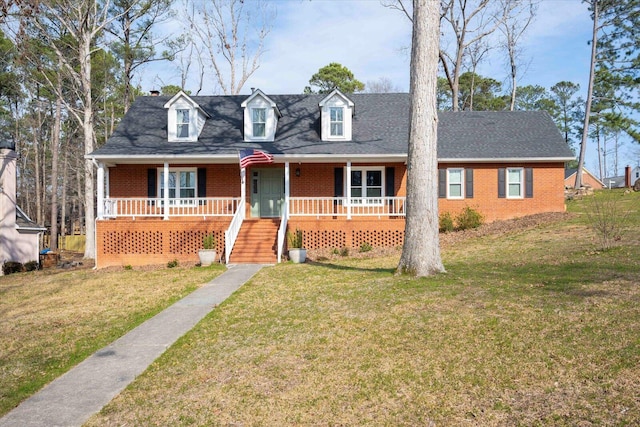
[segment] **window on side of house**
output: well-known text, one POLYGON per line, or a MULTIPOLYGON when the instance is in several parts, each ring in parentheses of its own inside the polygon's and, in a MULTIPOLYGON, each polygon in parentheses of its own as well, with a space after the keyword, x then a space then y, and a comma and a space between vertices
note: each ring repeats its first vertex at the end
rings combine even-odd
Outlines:
POLYGON ((266 137, 266 108, 254 108, 251 110, 252 114, 253 137, 266 137))
POLYGON ((452 199, 464 199, 464 169, 460 168, 452 168, 447 170, 447 198, 452 199))
POLYGON ((330 107, 330 137, 340 137, 344 136, 344 108, 340 107, 330 107))
POLYGON ((190 109, 176 109, 177 118, 176 121, 176 138, 189 138, 190 116, 190 109))
MULTIPOLYGON (((191 169, 170 169, 168 179, 168 187, 170 202, 170 204, 191 204, 195 202, 197 191, 197 174, 195 168, 191 169)), ((164 171, 160 168, 158 184, 160 198, 164 198, 165 191, 164 178, 164 171)))
POLYGON ((379 205, 383 203, 382 197, 384 197, 384 172, 383 168, 353 168, 351 171, 351 197, 356 199, 352 202, 356 204, 379 205))
POLYGON ((523 198, 523 186, 524 168, 507 168, 506 178, 507 198, 523 198))

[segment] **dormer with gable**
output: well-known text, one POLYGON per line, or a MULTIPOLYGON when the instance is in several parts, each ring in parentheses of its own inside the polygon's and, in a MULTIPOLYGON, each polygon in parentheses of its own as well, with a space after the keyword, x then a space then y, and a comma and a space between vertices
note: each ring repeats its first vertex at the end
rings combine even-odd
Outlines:
POLYGON ((165 104, 164 108, 168 110, 167 133, 169 142, 174 142, 187 141, 192 142, 197 141, 200 134, 204 126, 206 119, 210 117, 198 104, 182 91, 180 91, 165 104))
POLYGON ((354 112, 354 103, 345 95, 337 89, 335 89, 325 97, 319 104, 321 116, 321 139, 324 141, 351 141, 352 137, 352 120, 354 112))
POLYGON ((262 141, 273 142, 275 138, 278 120, 282 116, 275 102, 266 95, 259 89, 255 89, 252 93, 241 105, 244 111, 244 142, 262 141))

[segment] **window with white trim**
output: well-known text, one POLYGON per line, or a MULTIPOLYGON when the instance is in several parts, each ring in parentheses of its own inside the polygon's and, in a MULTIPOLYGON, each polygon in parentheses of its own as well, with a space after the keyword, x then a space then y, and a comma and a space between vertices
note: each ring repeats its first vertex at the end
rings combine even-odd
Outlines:
POLYGON ((382 197, 384 197, 384 168, 352 168, 351 173, 351 197, 356 199, 352 202, 356 204, 379 205, 383 203, 382 197))
POLYGON ((460 168, 451 168, 447 170, 447 198, 452 199, 464 199, 464 169, 460 168))
POLYGON ((253 137, 258 137, 262 138, 266 136, 266 126, 267 112, 266 108, 251 108, 252 116, 253 137))
POLYGON ((340 107, 330 107, 329 111, 330 113, 330 136, 335 137, 340 137, 344 136, 344 108, 340 107))
POLYGON ((524 168, 508 168, 506 174, 506 178, 507 198, 523 198, 523 190, 524 186, 523 184, 524 172, 524 168))
POLYGON ((176 120, 176 138, 189 138, 190 116, 190 109, 180 109, 180 108, 175 110, 177 115, 176 120))
MULTIPOLYGON (((187 169, 170 169, 168 179, 168 185, 170 204, 194 204, 197 193, 197 185, 196 181, 197 177, 197 171, 194 167, 187 169)), ((159 168, 159 179, 158 185, 160 198, 164 198, 164 170, 159 168)))

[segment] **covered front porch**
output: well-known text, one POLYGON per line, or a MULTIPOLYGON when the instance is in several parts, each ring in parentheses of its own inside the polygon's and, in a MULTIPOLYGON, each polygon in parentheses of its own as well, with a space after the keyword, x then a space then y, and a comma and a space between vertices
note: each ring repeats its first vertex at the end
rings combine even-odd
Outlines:
MULTIPOLYGON (((214 233, 218 241, 218 251, 226 263, 232 262, 242 228, 248 228, 247 222, 266 218, 274 220, 278 228, 272 232, 259 231, 267 241, 273 242, 273 262, 281 262, 286 249, 286 230, 298 227, 303 231, 304 245, 309 249, 355 247, 365 241, 375 246, 379 243, 391 246, 401 244, 404 227, 405 197, 397 195, 398 189, 394 183, 403 181, 394 177, 397 168, 378 165, 364 166, 347 161, 343 164, 333 164, 320 166, 286 162, 282 164, 259 165, 239 170, 238 186, 227 185, 227 196, 196 197, 208 191, 202 190, 205 173, 200 173, 201 167, 188 168, 183 165, 174 166, 166 161, 158 171, 157 197, 123 197, 110 195, 110 170, 103 164, 98 165, 97 223, 99 252, 109 247, 110 257, 97 253, 97 258, 110 259, 109 264, 121 264, 125 258, 131 260, 135 258, 133 252, 140 252, 138 258, 145 258, 144 253, 153 247, 151 259, 156 263, 162 259, 195 260, 204 235, 214 233), (130 239, 141 242, 135 248, 123 242, 130 239)), ((211 166, 207 173, 216 172, 211 166)))

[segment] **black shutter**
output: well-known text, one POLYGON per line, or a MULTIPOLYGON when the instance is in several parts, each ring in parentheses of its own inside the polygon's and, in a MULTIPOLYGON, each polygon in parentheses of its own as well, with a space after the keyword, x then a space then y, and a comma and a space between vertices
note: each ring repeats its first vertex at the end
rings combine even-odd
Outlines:
POLYGON ((441 198, 446 198, 446 169, 439 169, 438 172, 438 197, 441 198))
POLYGON ((474 191, 473 186, 473 169, 465 169, 465 197, 468 198, 473 198, 474 191))
MULTIPOLYGON (((206 168, 197 168, 197 198, 203 198, 207 197, 206 194, 206 168)), ((200 201, 200 205, 206 204, 206 201, 200 201)))
POLYGON ((334 197, 343 197, 344 195, 344 186, 343 188, 344 181, 344 177, 343 168, 339 167, 334 169, 334 197))
POLYGON ((155 169, 148 169, 148 198, 156 198, 157 196, 157 169, 153 168, 155 169))
POLYGON ((390 197, 396 196, 395 195, 395 185, 394 181, 395 175, 395 168, 393 167, 387 167, 385 170, 385 196, 390 197))
POLYGON ((533 198, 533 168, 526 168, 525 171, 525 197, 528 198, 533 198))
POLYGON ((505 168, 499 168, 498 171, 498 198, 505 198, 506 196, 506 172, 505 168))

